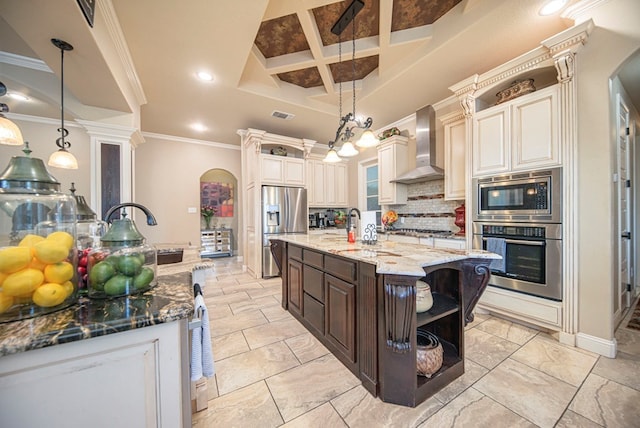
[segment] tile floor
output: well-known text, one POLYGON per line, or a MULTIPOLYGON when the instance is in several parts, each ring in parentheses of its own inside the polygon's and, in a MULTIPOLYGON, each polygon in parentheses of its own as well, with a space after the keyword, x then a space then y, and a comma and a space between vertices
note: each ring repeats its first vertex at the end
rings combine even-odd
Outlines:
POLYGON ((547 334, 491 316, 479 314, 465 331, 466 349, 465 374, 432 397, 415 408, 387 404, 371 396, 354 376, 322 345, 280 306, 280 279, 258 280, 242 272, 242 266, 228 259, 216 259, 212 275, 207 276, 204 292, 210 318, 216 373, 208 382, 208 408, 193 415, 193 427, 439 427, 640 427, 640 332, 621 328, 616 334, 619 346, 618 358, 610 359, 582 350, 562 345, 547 334))

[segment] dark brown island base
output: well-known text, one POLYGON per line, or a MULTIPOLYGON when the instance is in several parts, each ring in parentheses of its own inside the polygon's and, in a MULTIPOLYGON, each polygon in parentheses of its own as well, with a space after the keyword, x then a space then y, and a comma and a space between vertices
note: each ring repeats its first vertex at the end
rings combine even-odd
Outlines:
POLYGON ((347 243, 345 238, 298 234, 271 241, 271 249, 282 276, 282 306, 298 320, 362 381, 363 387, 386 402, 413 407, 425 400, 464 373, 464 326, 473 320, 473 310, 490 277, 488 265, 497 255, 481 251, 451 250, 436 250, 419 245, 385 242, 372 246, 347 243), (444 350, 442 367, 429 378, 417 374, 416 350, 418 330, 431 332, 439 338, 444 350), (430 283, 434 304, 428 312, 416 313, 416 280, 430 283))

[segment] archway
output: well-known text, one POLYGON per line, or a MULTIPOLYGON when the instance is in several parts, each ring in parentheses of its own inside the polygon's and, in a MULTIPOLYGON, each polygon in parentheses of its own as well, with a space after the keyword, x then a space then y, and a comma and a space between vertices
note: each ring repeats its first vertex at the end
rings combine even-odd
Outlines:
MULTIPOLYGON (((206 171, 200 178, 200 228, 203 234, 228 229, 232 229, 231 237, 237 237, 238 225, 238 210, 236 205, 237 189, 237 178, 227 170, 217 168, 206 171), (205 214, 212 214, 209 216, 205 214)), ((210 249, 203 249, 209 256, 222 255, 228 254, 223 244, 222 248, 210 249)), ((237 240, 232 238, 230 245, 231 251, 237 255, 237 240)), ((218 239, 218 244, 222 242, 218 239)))

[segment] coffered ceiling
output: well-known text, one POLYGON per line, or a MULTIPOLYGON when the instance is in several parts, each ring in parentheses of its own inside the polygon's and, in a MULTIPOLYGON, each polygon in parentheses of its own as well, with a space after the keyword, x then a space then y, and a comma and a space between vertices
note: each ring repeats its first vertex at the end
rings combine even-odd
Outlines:
POLYGON ((70 119, 99 120, 137 126, 148 135, 157 134, 239 145, 238 129, 255 128, 279 134, 311 139, 324 145, 333 137, 338 123, 341 86, 344 112, 351 111, 355 86, 357 115, 373 117, 376 130, 407 116, 422 106, 435 103, 452 95, 448 87, 476 73, 482 73, 538 46, 541 41, 573 25, 573 21, 559 16, 541 17, 537 13, 544 0, 364 0, 365 6, 338 38, 330 29, 351 1, 321 0, 189 0, 98 0, 94 28, 89 27, 75 0, 0 0, 0 79, 12 90, 31 96, 33 103, 6 100, 12 113, 59 117, 59 53, 48 40, 55 36, 76 46, 65 56, 66 112, 70 119), (207 71, 215 77, 211 83, 195 79, 197 71, 207 71), (140 123, 131 122, 130 115, 139 109, 140 123), (278 117, 273 112, 290 113, 288 121, 278 117), (200 123, 205 130, 194 130, 193 123, 200 123), (355 55, 352 38, 355 34, 355 55))

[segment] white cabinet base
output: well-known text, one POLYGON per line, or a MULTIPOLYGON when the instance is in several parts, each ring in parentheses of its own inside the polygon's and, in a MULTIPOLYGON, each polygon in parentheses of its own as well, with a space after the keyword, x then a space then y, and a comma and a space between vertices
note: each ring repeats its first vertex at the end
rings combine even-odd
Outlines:
POLYGON ((10 427, 160 427, 192 426, 189 399, 187 319, 176 321, 1 357, 0 372, 0 412, 3 426, 10 427))
POLYGON ((487 286, 479 301, 477 306, 482 309, 522 321, 537 326, 556 331, 562 330, 562 302, 558 302, 546 299, 536 297, 491 286, 487 286))

